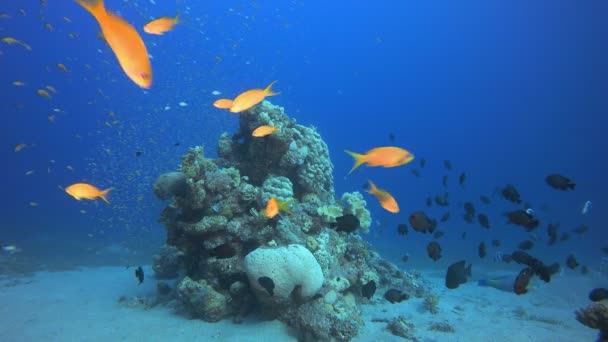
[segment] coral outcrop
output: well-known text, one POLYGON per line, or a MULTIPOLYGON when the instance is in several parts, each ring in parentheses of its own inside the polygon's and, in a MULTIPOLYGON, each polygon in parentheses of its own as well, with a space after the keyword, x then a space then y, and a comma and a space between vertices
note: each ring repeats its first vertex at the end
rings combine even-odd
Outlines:
POLYGON ((225 318, 237 319, 253 311, 275 317, 298 329, 303 339, 318 341, 347 341, 356 336, 363 323, 359 307, 360 303, 374 303, 376 287, 394 288, 412 296, 421 298, 427 295, 427 288, 418 275, 404 273, 374 252, 357 232, 369 230, 372 220, 362 195, 357 192, 344 194, 339 201, 335 195, 328 148, 314 128, 302 126, 285 114, 283 108, 265 102, 239 114, 240 126, 235 135, 221 134, 218 143, 218 159, 206 158, 202 147, 192 147, 182 159, 179 172, 185 176, 179 183, 187 189, 174 197, 161 213, 160 221, 165 225, 167 236, 166 245, 155 259, 154 268, 158 276, 167 278, 178 274, 182 277, 174 291, 183 308, 193 316, 208 321, 215 321, 225 318), (331 228, 336 218, 347 214, 353 214, 360 220, 361 230, 353 232, 337 231, 331 228), (290 202, 289 213, 282 212, 271 220, 264 215, 264 209, 270 197, 290 202), (278 128, 274 134, 263 138, 253 138, 250 133, 259 125, 272 125, 278 128))

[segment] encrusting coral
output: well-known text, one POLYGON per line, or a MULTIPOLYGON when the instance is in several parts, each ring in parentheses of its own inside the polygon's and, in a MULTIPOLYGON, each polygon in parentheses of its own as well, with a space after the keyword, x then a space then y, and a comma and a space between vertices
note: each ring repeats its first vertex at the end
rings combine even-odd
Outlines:
MULTIPOLYGON (((331 228, 337 217, 351 213, 359 218, 361 231, 368 231, 372 218, 360 193, 346 193, 340 201, 336 201, 332 175, 333 169, 327 146, 315 129, 299 125, 285 114, 283 108, 265 102, 240 114, 240 127, 234 135, 222 134, 218 142, 218 159, 205 158, 202 147, 192 147, 182 159, 178 177, 180 186, 187 189, 175 195, 162 212, 160 220, 165 226, 167 235, 166 245, 155 259, 154 269, 161 277, 182 276, 174 292, 182 306, 194 317, 209 321, 241 317, 254 310, 270 314, 296 328, 304 339, 319 341, 347 341, 356 336, 363 323, 358 304, 372 300, 373 295, 364 297, 362 291, 363 285, 394 288, 416 297, 428 296, 428 289, 417 275, 405 273, 383 259, 355 232, 337 231, 331 228), (264 215, 264 209, 270 197, 289 202, 289 213, 282 212, 271 220, 264 215), (272 125, 278 128, 274 134, 261 138, 251 137, 251 131, 262 125, 272 125)), ((170 197, 171 191, 163 191, 161 198, 170 197)))

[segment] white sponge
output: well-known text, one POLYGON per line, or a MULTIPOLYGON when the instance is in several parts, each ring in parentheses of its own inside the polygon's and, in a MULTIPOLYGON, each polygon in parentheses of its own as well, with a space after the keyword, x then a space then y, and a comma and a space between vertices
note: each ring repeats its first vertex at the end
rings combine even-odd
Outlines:
POLYGON ((288 299, 296 286, 301 286, 301 297, 310 297, 317 293, 323 284, 323 274, 319 264, 313 255, 308 249, 301 245, 291 244, 286 247, 272 248, 259 248, 248 254, 245 258, 244 263, 244 267, 252 287, 259 293, 264 293, 270 296, 269 291, 261 285, 259 279, 263 277, 267 277, 271 279, 273 284, 272 293, 272 297, 283 299, 288 299))

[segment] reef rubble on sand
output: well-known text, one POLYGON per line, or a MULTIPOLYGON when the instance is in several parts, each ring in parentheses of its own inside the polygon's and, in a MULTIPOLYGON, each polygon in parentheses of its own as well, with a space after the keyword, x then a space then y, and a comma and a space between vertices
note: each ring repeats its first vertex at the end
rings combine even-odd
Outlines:
POLYGON ((285 114, 283 108, 265 102, 240 114, 240 128, 234 135, 222 134, 218 142, 217 159, 205 158, 202 147, 192 147, 182 159, 180 170, 159 176, 154 188, 160 199, 173 198, 160 214, 167 236, 166 244, 155 258, 153 267, 157 278, 172 278, 179 274, 174 292, 176 300, 192 317, 212 322, 227 318, 238 322, 246 315, 255 312, 283 321, 297 330, 301 340, 320 341, 348 341, 356 336, 364 323, 358 306, 363 303, 371 303, 376 289, 396 289, 410 296, 420 298, 429 296, 429 285, 416 273, 406 273, 382 258, 359 235, 359 231, 367 232, 371 224, 371 217, 362 195, 357 192, 343 194, 338 201, 334 193, 333 168, 327 146, 315 128, 301 126, 285 114), (264 216, 263 209, 270 198, 290 202, 289 213, 282 213, 271 219, 264 216), (352 233, 330 228, 342 215, 355 215, 361 227, 352 233), (278 131, 267 137, 254 139, 250 132, 262 125, 276 126, 278 131))

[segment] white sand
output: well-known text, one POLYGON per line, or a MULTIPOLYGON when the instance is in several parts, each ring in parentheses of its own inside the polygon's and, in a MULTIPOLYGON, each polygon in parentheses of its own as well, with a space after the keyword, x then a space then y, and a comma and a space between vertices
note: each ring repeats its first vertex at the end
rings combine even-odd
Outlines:
MULTIPOLYGON (((150 277, 138 287, 133 268, 115 267, 99 267, 66 272, 41 272, 32 277, 18 278, 1 278, 0 283, 0 314, 1 320, 0 341, 206 341, 296 341, 292 331, 278 321, 257 321, 251 319, 241 324, 235 324, 228 320, 217 323, 209 323, 188 319, 175 313, 172 309, 160 306, 147 310, 126 307, 118 303, 118 297, 153 296, 156 290, 156 281, 150 277)), ((526 295, 518 296, 490 288, 480 288, 474 281, 454 290, 447 290, 443 285, 442 274, 429 272, 426 276, 432 281, 441 297, 438 314, 432 315, 422 309, 422 299, 413 299, 397 304, 386 303, 363 306, 365 325, 356 341, 405 341, 385 331, 386 323, 371 323, 372 318, 393 318, 401 314, 415 324, 415 336, 422 341, 593 341, 598 333, 578 323, 574 317, 574 310, 588 304, 587 294, 594 282, 592 277, 576 275, 558 277, 549 284, 535 282, 535 287, 526 295), (518 308, 523 308, 527 314, 559 321, 559 325, 521 319, 513 312, 518 308), (449 322, 457 330, 453 334, 428 331, 430 322, 449 322), (454 310, 459 305, 463 310, 454 310)), ((145 267, 146 274, 152 274, 151 268, 145 267)), ((382 293, 378 292, 376 298, 379 303, 382 293)))

